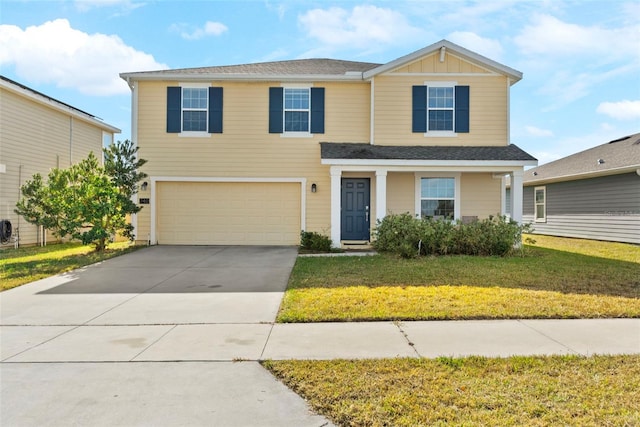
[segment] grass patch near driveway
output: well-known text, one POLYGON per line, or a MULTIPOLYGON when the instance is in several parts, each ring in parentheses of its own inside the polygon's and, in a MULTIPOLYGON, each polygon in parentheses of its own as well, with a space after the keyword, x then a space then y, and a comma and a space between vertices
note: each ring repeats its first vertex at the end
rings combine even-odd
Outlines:
POLYGON ((95 252, 93 246, 74 243, 53 244, 42 247, 25 247, 17 249, 10 248, 0 251, 0 290, 5 290, 54 275, 62 273, 133 251, 143 246, 131 246, 128 241, 109 244, 104 252, 99 253, 95 252))
POLYGON ((339 426, 439 426, 452 425, 479 426, 490 425, 513 426, 581 425, 604 426, 640 426, 640 356, 595 356, 586 358, 574 356, 549 356, 545 357, 513 357, 502 359, 475 357, 462 358, 308 361, 265 361, 263 365, 288 386, 306 399, 314 410, 326 416, 339 426))
POLYGON ((403 259, 387 255, 360 257, 313 257, 297 259, 278 316, 280 322, 384 320, 471 319, 640 317, 640 247, 622 244, 534 236, 538 246, 526 246, 526 256, 499 257, 450 256, 403 259))

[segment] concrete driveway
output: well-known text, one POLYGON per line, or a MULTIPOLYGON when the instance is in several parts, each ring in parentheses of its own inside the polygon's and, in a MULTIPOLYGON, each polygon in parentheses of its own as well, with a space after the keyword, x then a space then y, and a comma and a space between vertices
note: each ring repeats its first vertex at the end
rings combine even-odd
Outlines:
POLYGON ((188 247, 154 246, 62 275, 42 280, 0 294, 1 425, 136 425, 315 426, 328 425, 326 419, 310 413, 304 401, 277 381, 256 362, 241 361, 261 359, 297 252, 295 247, 188 247))

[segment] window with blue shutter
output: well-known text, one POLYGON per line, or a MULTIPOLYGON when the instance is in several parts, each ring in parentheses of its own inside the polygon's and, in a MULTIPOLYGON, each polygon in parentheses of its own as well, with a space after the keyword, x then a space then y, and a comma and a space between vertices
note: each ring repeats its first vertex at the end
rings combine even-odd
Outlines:
POLYGON ((269 132, 294 135, 299 134, 305 134, 324 133, 325 129, 324 118, 325 92, 325 88, 294 88, 272 87, 269 90, 269 132))
POLYGON ((167 133, 222 133, 223 113, 223 87, 204 87, 167 87, 167 125, 166 129, 167 133))
POLYGON ((435 84, 431 86, 412 86, 412 133, 446 132, 469 133, 469 86, 444 86, 435 84))

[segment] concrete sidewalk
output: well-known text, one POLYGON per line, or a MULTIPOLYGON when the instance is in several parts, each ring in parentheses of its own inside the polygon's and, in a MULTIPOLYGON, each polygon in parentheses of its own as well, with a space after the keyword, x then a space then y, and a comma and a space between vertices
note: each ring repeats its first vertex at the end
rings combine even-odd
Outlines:
POLYGON ((588 356, 595 354, 640 354, 640 319, 576 319, 568 320, 439 321, 287 324, 254 323, 236 324, 155 324, 56 326, 2 326, 1 358, 3 363, 22 362, 145 362, 194 361, 248 361, 296 359, 309 359, 421 357, 433 358, 440 356, 459 357, 473 355, 492 357, 506 357, 514 355, 529 355, 572 354, 588 356))

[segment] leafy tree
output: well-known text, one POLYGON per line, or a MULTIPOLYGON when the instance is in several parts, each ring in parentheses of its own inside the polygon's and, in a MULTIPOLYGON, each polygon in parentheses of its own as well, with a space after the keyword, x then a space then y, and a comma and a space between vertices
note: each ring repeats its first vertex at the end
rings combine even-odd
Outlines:
POLYGON ((139 212, 141 208, 133 202, 132 197, 137 191, 137 182, 147 176, 136 169, 146 162, 141 159, 136 159, 137 149, 129 141, 113 144, 105 150, 105 167, 101 166, 93 153, 80 162, 66 169, 55 168, 51 170, 46 185, 40 174, 35 174, 32 180, 26 182, 21 189, 22 197, 16 205, 15 212, 23 216, 26 221, 52 230, 57 237, 69 236, 81 240, 83 244, 94 244, 96 251, 102 251, 117 233, 134 241, 133 228, 128 221, 127 215, 139 212))

